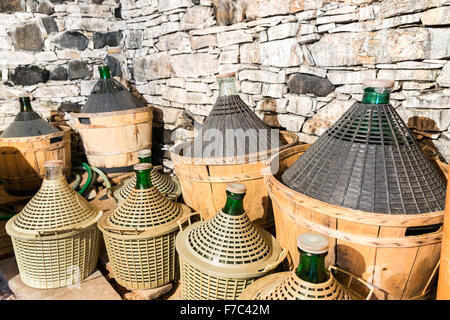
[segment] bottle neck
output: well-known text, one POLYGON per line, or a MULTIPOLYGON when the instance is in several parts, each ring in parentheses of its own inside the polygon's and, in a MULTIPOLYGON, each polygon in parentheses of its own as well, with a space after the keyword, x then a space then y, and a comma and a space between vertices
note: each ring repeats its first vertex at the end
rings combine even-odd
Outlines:
POLYGON ((152 187, 152 184, 150 176, 150 171, 149 169, 147 170, 136 170, 136 184, 135 189, 141 190, 144 189, 148 189, 152 187))
POLYGON ((20 106, 20 112, 32 112, 33 110, 31 106, 31 103, 29 98, 19 98, 20 106))
POLYGON ((224 78, 218 79, 219 87, 219 97, 225 96, 236 95, 237 93, 235 85, 235 78, 233 77, 228 77, 224 78))
POLYGON ((105 66, 102 66, 98 68, 100 76, 100 78, 105 79, 107 79, 111 77, 109 67, 105 66))
POLYGON ((139 163, 151 163, 151 156, 147 156, 149 157, 139 157, 139 163))
POLYGON ((46 167, 45 170, 45 179, 48 180, 58 180, 63 178, 63 167, 61 166, 54 166, 52 167, 46 167))
POLYGON ((390 88, 378 88, 368 87, 364 89, 364 92, 362 102, 364 104, 388 104, 389 102, 390 96, 390 92, 391 92, 390 88))
POLYGON ((227 191, 226 190, 227 198, 225 205, 222 209, 222 211, 226 214, 236 216, 240 215, 244 213, 243 199, 245 195, 246 194, 237 194, 227 191))
POLYGON ((305 252, 299 249, 300 255, 299 264, 296 270, 296 275, 303 280, 312 283, 323 283, 329 279, 328 273, 325 268, 325 257, 328 253, 318 254, 314 254, 305 252))

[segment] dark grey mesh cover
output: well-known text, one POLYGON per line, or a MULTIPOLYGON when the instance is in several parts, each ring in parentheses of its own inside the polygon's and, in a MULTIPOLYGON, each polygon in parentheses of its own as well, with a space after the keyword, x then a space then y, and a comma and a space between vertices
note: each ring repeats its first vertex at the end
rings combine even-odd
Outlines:
POLYGON ((112 78, 100 79, 97 82, 88 98, 87 102, 81 110, 81 113, 91 113, 110 112, 142 108, 146 105, 142 102, 121 84, 116 80, 112 78))
POLYGON ((16 115, 15 119, 4 131, 0 136, 2 138, 25 137, 36 136, 43 135, 60 131, 59 129, 50 124, 39 116, 39 114, 33 111, 31 112, 20 112, 16 115))
POLYGON ((444 210, 446 184, 442 178, 417 144, 408 128, 390 104, 377 105, 356 103, 312 145, 293 165, 284 172, 281 178, 282 182, 292 189, 311 197, 335 205, 369 212, 397 214, 417 214, 444 210))
POLYGON ((198 155, 204 155, 208 157, 219 158, 230 156, 240 156, 262 151, 270 150, 276 148, 285 144, 278 131, 267 126, 244 102, 238 95, 232 95, 219 97, 210 113, 203 123, 201 131, 197 135, 187 152, 195 152, 191 156, 198 157, 198 155), (219 139, 211 138, 209 129, 217 130, 224 139, 219 139), (231 139, 227 137, 227 131, 230 135, 231 139), (208 151, 213 150, 213 152, 208 151))

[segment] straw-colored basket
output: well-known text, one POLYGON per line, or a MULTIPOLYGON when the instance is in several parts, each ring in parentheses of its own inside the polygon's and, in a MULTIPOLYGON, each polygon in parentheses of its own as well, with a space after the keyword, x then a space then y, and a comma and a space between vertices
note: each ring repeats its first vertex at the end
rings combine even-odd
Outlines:
MULTIPOLYGON (((152 185, 156 187, 158 191, 165 195, 169 200, 176 201, 181 193, 181 186, 179 180, 175 176, 173 177, 159 173, 156 167, 153 167, 151 171, 151 177, 152 185)), ((127 198, 136 185, 136 175, 133 175, 132 177, 125 181, 123 185, 114 192, 114 196, 118 201, 120 203, 127 198)))
POLYGON ((19 214, 9 220, 6 226, 7 233, 11 236, 15 254, 21 278, 24 283, 31 287, 44 289, 61 287, 77 283, 91 274, 95 269, 98 260, 100 233, 96 227, 96 223, 102 213, 94 208, 68 185, 64 178, 57 180, 44 180, 40 189, 19 214))
POLYGON ((149 289, 164 285, 174 280, 178 272, 175 248, 175 237, 181 223, 186 220, 191 211, 186 205, 175 203, 169 200, 154 187, 142 190, 133 189, 128 197, 110 214, 105 214, 99 221, 98 225, 103 234, 108 255, 116 281, 121 285, 129 289, 149 289))
POLYGON ((286 256, 286 250, 282 249, 278 242, 270 233, 253 225, 247 215, 231 216, 220 211, 212 219, 195 223, 188 227, 177 235, 176 248, 179 255, 181 272, 182 295, 183 299, 207 300, 228 299, 236 299, 248 285, 256 279, 269 273, 281 263, 286 256))
POLYGON ((264 277, 257 280, 244 291, 239 298, 241 300, 353 300, 370 299, 373 294, 373 286, 349 273, 331 265, 329 268, 329 279, 325 282, 316 284, 307 282, 301 279, 295 274, 295 270, 273 274, 264 277), (344 279, 348 279, 347 283, 343 285, 344 279), (336 277, 335 273, 339 277, 339 281, 336 277))

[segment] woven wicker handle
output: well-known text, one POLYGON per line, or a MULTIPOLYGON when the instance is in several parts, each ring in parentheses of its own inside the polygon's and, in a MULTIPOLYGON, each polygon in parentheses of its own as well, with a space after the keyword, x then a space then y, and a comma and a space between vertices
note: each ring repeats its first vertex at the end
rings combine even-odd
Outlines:
POLYGON ((267 272, 275 268, 286 258, 288 251, 285 249, 283 249, 278 258, 275 262, 267 265, 266 266, 264 269, 260 269, 259 272, 267 272))
POLYGON ((203 218, 199 212, 194 212, 180 218, 177 222, 179 226, 180 231, 183 231, 183 225, 187 220, 188 222, 188 224, 191 225, 191 217, 195 215, 198 215, 200 217, 200 221, 203 221, 203 218))

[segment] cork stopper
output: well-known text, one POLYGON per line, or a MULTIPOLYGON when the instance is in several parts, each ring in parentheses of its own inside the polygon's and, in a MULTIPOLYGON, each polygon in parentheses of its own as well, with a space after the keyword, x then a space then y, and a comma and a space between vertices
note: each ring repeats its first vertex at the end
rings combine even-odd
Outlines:
POLYGON ((133 168, 134 168, 135 172, 136 171, 148 170, 152 168, 152 165, 149 163, 137 163, 139 164, 135 164, 133 168))
POLYGON ((226 190, 233 193, 238 194, 245 194, 247 189, 247 188, 244 184, 238 183, 228 183, 226 186, 226 190))
POLYGON ((151 156, 151 154, 152 154, 150 149, 142 149, 144 150, 139 150, 138 153, 138 157, 141 158, 146 158, 151 156))
POLYGON ((297 244, 298 248, 305 252, 311 253, 314 254, 321 254, 327 252, 329 244, 327 239, 323 236, 315 233, 307 233, 300 235, 298 238, 297 244))
POLYGON ((394 86, 394 82, 393 80, 383 79, 366 79, 362 82, 364 86, 364 87, 383 88, 391 88, 394 86))
POLYGON ((48 160, 44 162, 43 165, 46 168, 51 168, 58 167, 63 165, 63 161, 61 160, 48 160))
POLYGON ((235 77, 235 72, 231 72, 231 73, 220 74, 215 77, 218 79, 231 77, 235 77))

